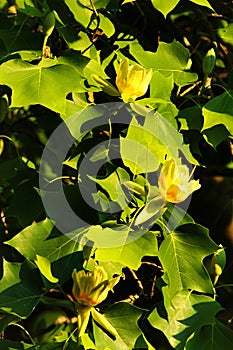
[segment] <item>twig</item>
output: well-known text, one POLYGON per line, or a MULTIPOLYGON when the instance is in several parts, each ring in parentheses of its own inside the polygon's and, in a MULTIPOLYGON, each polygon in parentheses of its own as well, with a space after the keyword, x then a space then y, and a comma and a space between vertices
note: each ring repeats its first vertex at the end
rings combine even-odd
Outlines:
MULTIPOLYGON (((127 298, 119 301, 122 302, 126 302, 132 304, 136 301, 135 300, 139 299, 139 295, 137 294, 133 295, 131 295, 127 298)), ((117 304, 119 302, 118 300, 117 304)))
POLYGON ((142 283, 141 282, 138 278, 135 272, 130 268, 128 268, 130 272, 137 284, 142 293, 144 292, 142 283))
POLYGON ((90 0, 91 6, 96 17, 100 16, 99 15, 94 5, 92 0, 90 0))
POLYGON ((178 96, 182 97, 185 96, 185 95, 194 89, 194 88, 202 83, 202 81, 198 81, 196 82, 191 86, 184 91, 178 96))
POLYGON ((162 267, 162 266, 155 264, 157 263, 147 262, 143 262, 145 261, 141 262, 141 266, 143 264, 150 265, 156 267, 159 271, 164 272, 164 271, 162 267))

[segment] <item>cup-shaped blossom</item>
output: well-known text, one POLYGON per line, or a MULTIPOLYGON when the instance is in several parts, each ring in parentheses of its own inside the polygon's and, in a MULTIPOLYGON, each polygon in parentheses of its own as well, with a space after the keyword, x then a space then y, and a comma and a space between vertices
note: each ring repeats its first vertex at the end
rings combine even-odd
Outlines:
POLYGON ((190 180, 189 168, 185 165, 177 165, 173 159, 164 162, 161 171, 158 181, 159 190, 161 194, 167 202, 178 203, 184 201, 188 196, 201 187, 198 180, 190 180))
POLYGON ((79 305, 87 306, 88 307, 92 307, 97 305, 107 298, 108 293, 115 285, 119 281, 120 277, 113 278, 109 280, 105 271, 102 267, 96 266, 93 271, 86 272, 83 270, 77 272, 75 268, 73 272, 72 277, 74 282, 72 291, 75 298, 79 305))
POLYGON ((79 332, 79 336, 82 336, 84 334, 89 321, 90 315, 105 329, 111 334, 115 337, 118 335, 114 327, 109 323, 105 317, 96 311, 94 307, 102 302, 107 297, 108 293, 115 285, 119 281, 120 277, 113 278, 109 280, 107 274, 103 268, 96 266, 93 271, 84 272, 84 270, 78 271, 74 269, 72 276, 74 282, 72 291, 77 303, 77 310, 78 312, 77 321, 79 332))
POLYGON ((121 60, 117 73, 116 80, 116 84, 119 91, 124 102, 128 102, 136 100, 136 98, 143 96, 146 92, 150 83, 153 73, 152 69, 147 70, 141 66, 137 64, 133 65, 129 65, 129 59, 125 58, 121 60))

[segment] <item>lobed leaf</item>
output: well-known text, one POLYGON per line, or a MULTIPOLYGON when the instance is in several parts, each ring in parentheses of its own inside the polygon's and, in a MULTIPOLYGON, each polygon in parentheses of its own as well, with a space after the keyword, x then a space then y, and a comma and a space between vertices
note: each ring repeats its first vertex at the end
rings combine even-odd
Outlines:
POLYGON ((171 43, 160 42, 159 46, 156 52, 145 51, 138 43, 139 42, 135 41, 130 45, 130 52, 137 61, 146 68, 153 68, 153 70, 159 72, 166 77, 173 79, 175 83, 179 86, 183 86, 196 81, 198 76, 194 73, 189 72, 188 68, 190 64, 189 51, 180 43, 175 40, 171 43))
POLYGON ((175 296, 178 292, 184 289, 191 289, 200 292, 213 294, 214 290, 209 276, 202 262, 205 257, 217 251, 218 247, 210 238, 208 234, 208 230, 200 225, 190 223, 181 226, 177 228, 166 237, 162 243, 159 250, 159 257, 167 277, 170 288, 171 294, 175 296))
POLYGON ((12 88, 12 106, 19 107, 36 104, 40 104, 57 112, 64 114, 66 109, 66 97, 69 92, 76 91, 84 91, 82 84, 84 80, 77 72, 74 68, 68 65, 56 62, 55 60, 44 59, 37 65, 30 64, 19 59, 13 59, 4 63, 0 67, 0 83, 7 85, 12 88), (62 75, 63 79, 59 79, 62 75), (56 80, 56 84, 52 83, 56 80), (31 94, 27 94, 29 90, 31 94))
POLYGON ((44 293, 42 289, 43 285, 40 276, 39 271, 35 268, 34 264, 30 263, 26 261, 23 263, 10 263, 4 260, 4 275, 0 282, 0 309, 5 312, 13 314, 20 317, 25 318, 30 314, 38 303, 41 297, 44 293))
POLYGON ((164 299, 164 304, 167 314, 167 319, 161 318, 159 310, 155 309, 148 318, 151 324, 156 328, 161 330, 166 336, 173 347, 177 350, 183 350, 186 342, 192 333, 198 330, 201 326, 209 324, 211 322, 215 323, 215 315, 221 308, 219 304, 212 298, 208 296, 192 294, 189 290, 183 290, 179 292, 174 296, 170 298, 170 291, 168 286, 162 288, 164 299))

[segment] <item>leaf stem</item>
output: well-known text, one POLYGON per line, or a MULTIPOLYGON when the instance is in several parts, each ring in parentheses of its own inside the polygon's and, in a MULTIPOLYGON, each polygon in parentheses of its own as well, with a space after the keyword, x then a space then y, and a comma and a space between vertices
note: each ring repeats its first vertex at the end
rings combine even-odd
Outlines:
POLYGON ((33 339, 29 332, 21 325, 16 323, 10 323, 10 325, 16 326, 22 329, 26 334, 29 338, 31 342, 35 347, 36 345, 36 344, 33 339))

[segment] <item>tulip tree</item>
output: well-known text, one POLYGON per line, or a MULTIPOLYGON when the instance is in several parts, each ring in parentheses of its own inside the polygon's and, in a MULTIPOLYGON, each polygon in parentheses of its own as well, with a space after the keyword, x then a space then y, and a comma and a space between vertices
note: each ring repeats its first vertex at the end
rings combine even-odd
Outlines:
POLYGON ((231 350, 233 342, 232 317, 232 246, 229 241, 231 227, 223 231, 232 189, 232 146, 233 118, 232 76, 233 55, 232 40, 233 10, 231 1, 183 0, 168 1, 154 0, 40 0, 0 0, 0 194, 1 214, 0 237, 1 262, 0 269, 0 349, 83 350, 93 349, 100 350, 172 349, 181 350, 231 350), (208 196, 215 204, 218 214, 209 223, 205 217, 210 208, 205 204, 208 196), (219 187, 216 196, 208 181, 219 187), (217 222, 220 232, 218 237, 214 226, 217 222))

